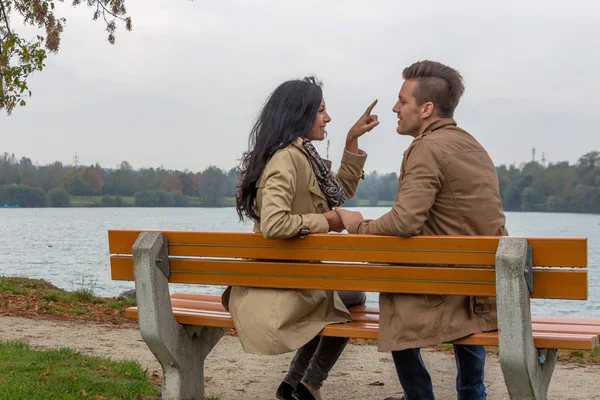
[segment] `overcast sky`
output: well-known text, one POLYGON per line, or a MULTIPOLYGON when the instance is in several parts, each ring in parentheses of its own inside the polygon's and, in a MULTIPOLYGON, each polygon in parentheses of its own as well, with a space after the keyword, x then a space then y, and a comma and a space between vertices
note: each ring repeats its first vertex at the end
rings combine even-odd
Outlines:
MULTIPOLYGON (((373 99, 380 99, 375 109, 382 123, 359 143, 369 155, 365 169, 396 173, 410 138, 396 135, 396 115, 391 111, 402 83, 401 70, 421 58, 440 61, 458 69, 465 77, 466 91, 454 117, 487 148, 496 165, 530 161, 532 147, 537 149, 536 159, 576 162, 579 156, 591 150, 600 150, 600 5, 599 1, 509 0, 497 1, 433 0, 423 1, 327 0, 315 1, 247 0, 241 1, 125 0, 133 22, 133 32, 127 32, 119 25, 116 46, 108 44, 103 23, 91 21, 92 10, 83 6, 75 10, 63 4, 59 10, 67 19, 60 52, 48 58, 46 69, 31 79, 30 86, 34 93, 26 108, 17 108, 10 117, 0 113, 0 150, 28 157, 41 165, 56 160, 71 163, 76 152, 82 165, 98 162, 105 167, 114 167, 125 159, 135 168, 152 167, 198 171, 214 164, 226 170, 236 165, 247 144, 248 133, 259 110, 269 93, 282 81, 315 73, 324 83, 324 94, 332 121, 328 127, 331 160, 339 162, 346 132, 373 99)), ((326 144, 320 144, 317 149, 325 156, 326 144)))

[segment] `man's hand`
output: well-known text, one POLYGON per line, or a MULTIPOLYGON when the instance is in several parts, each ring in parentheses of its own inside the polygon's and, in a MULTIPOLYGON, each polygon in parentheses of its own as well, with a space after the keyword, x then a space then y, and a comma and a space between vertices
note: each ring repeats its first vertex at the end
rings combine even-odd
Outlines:
POLYGON ((329 231, 340 232, 344 231, 344 226, 342 222, 342 220, 339 215, 335 210, 331 210, 333 211, 328 211, 323 214, 327 220, 329 224, 329 231))
POLYGON ((356 211, 351 211, 343 209, 338 208, 335 210, 341 219, 343 224, 344 228, 349 231, 350 225, 362 222, 364 218, 360 212, 356 211))

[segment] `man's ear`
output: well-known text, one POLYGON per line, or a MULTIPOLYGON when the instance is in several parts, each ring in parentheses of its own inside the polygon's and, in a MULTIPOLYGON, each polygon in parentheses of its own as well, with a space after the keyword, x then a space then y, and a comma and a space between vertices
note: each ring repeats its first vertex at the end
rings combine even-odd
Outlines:
POLYGON ((431 102, 427 102, 422 105, 422 109, 421 113, 422 115, 422 119, 426 119, 430 117, 434 114, 435 107, 433 103, 431 102))

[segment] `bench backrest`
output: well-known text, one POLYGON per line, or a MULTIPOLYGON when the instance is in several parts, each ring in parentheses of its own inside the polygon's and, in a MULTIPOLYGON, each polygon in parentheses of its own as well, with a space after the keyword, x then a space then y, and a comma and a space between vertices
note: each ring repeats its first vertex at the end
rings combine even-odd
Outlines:
MULTIPOLYGON (((302 239, 278 240, 264 239, 261 234, 249 233, 161 231, 168 242, 169 283, 309 289, 348 290, 425 294, 496 296, 495 263, 499 237, 475 237, 421 236, 408 239, 383 236, 361 235, 314 234, 302 239)), ((535 283, 531 298, 587 300, 587 240, 583 238, 525 238, 532 249, 533 279, 535 283)), ((113 280, 134 281, 132 248, 141 230, 110 230, 109 235, 109 250, 111 254, 111 272, 113 280)))

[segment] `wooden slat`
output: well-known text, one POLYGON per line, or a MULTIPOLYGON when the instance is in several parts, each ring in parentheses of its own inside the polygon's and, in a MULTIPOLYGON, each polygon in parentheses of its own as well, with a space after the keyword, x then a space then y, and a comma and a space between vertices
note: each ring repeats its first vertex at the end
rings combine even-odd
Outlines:
MULTIPOLYGON (((585 350, 592 350, 600 345, 598 334, 549 332, 544 330, 537 330, 534 324, 533 336, 535 348, 551 348, 585 350)), ((175 308, 174 312, 176 320, 181 324, 197 325, 235 329, 229 313, 213 312, 209 311, 201 312, 175 308)), ((319 335, 328 336, 370 339, 378 339, 378 323, 357 321, 348 323, 327 325, 319 335)), ((463 344, 493 346, 498 346, 497 332, 485 332, 476 334, 451 342, 457 344, 463 344)), ((127 318, 137 319, 137 307, 129 307, 125 314, 127 318)))
POLYGON ((600 326, 590 325, 579 325, 557 324, 548 324, 532 323, 532 327, 534 331, 541 332, 550 332, 570 334, 585 334, 600 335, 600 326))
POLYGON ((585 325, 600 326, 600 319, 596 318, 589 318, 567 317, 560 317, 538 316, 532 316, 532 323, 540 323, 560 325, 560 324, 575 325, 585 325))
POLYGON ((190 300, 184 299, 172 298, 171 303, 173 308, 183 308, 195 310, 201 310, 218 311, 227 312, 223 306, 220 302, 202 301, 190 300))
MULTIPOLYGON (((599 341, 597 335, 585 334, 569 334, 553 333, 537 332, 533 331, 534 344, 536 348, 551 348, 577 350, 591 350, 598 347, 599 341)), ((497 332, 482 332, 451 342, 454 344, 477 345, 494 346, 498 346, 498 339, 497 332)))
POLYGON ((185 299, 203 301, 221 303, 221 295, 215 295, 202 293, 182 292, 176 292, 170 295, 171 299, 185 299))
MULTIPOLYGON (((202 259, 175 259, 170 259, 171 276, 169 282, 174 283, 282 288, 340 290, 398 293, 486 296, 495 296, 495 271, 489 268, 459 267, 420 267, 360 264, 339 264, 239 261, 208 260, 202 259)), ((587 299, 587 270, 569 270, 546 268, 534 269, 534 291, 531 298, 582 300, 587 299)), ((133 259, 128 256, 111 256, 111 272, 113 280, 133 280, 133 259)))
MULTIPOLYGON (((314 234, 302 239, 279 240, 265 239, 262 235, 253 233, 205 232, 162 231, 169 241, 169 254, 173 256, 186 256, 236 258, 254 258, 304 261, 305 260, 418 264, 444 264, 494 266, 499 237, 481 237, 423 236, 408 238, 368 235, 338 235, 314 234)), ((587 238, 526 238, 533 249, 533 262, 534 266, 587 267, 587 238)), ((109 230, 109 250, 111 254, 131 254, 133 245, 141 230, 109 230)))

